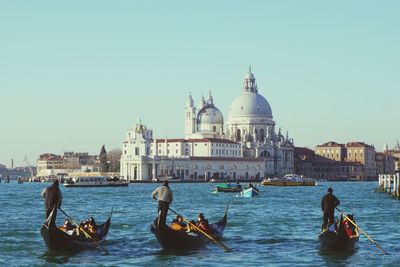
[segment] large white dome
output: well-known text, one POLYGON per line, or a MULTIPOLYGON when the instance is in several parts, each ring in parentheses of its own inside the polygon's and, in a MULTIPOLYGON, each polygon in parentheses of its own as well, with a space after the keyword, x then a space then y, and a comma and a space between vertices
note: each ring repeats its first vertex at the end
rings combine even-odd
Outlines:
POLYGON ((210 125, 219 124, 223 125, 223 116, 221 111, 213 105, 207 105, 200 110, 197 115, 197 123, 204 126, 206 125, 210 125))
POLYGON ((231 105, 230 109, 229 118, 230 120, 235 118, 248 117, 257 117, 272 118, 272 111, 270 106, 266 99, 261 95, 256 92, 242 92, 242 94, 235 99, 231 105))

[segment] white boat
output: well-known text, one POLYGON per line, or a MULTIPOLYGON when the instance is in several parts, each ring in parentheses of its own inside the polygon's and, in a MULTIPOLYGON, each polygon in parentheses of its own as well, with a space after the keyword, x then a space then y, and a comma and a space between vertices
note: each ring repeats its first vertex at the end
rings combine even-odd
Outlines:
POLYGON ((67 179, 66 180, 63 184, 66 187, 121 187, 128 186, 129 182, 125 180, 114 179, 110 179, 104 176, 90 176, 86 177, 82 176, 84 177, 75 177, 67 179))
POLYGON ((262 184, 266 186, 314 186, 317 184, 315 179, 309 178, 304 177, 296 174, 287 174, 282 178, 268 178, 262 181, 262 184))

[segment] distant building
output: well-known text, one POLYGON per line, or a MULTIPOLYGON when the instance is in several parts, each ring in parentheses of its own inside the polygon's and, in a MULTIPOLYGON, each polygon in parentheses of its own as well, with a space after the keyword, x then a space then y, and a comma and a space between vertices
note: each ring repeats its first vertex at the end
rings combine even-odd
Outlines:
POLYGON ((276 133, 271 107, 265 98, 258 93, 258 88, 253 74, 250 69, 244 80, 243 91, 232 103, 227 124, 225 126, 222 112, 216 107, 211 92, 207 101, 203 97, 198 107, 194 106, 193 98, 190 94, 185 107, 185 138, 173 139, 159 139, 153 138, 153 132, 141 123, 137 124, 134 129, 128 130, 126 138, 122 145, 122 151, 120 167, 122 177, 129 180, 147 180, 164 176, 178 177, 182 179, 224 178, 235 179, 254 179, 272 175, 284 176, 282 175, 294 172, 294 152, 293 139, 283 135, 280 130, 276 133))
POLYGON ((377 152, 376 155, 376 171, 377 175, 382 174, 394 174, 395 172, 395 162, 396 158, 391 155, 384 152, 377 152))
POLYGON ((88 155, 90 154, 86 152, 75 152, 69 151, 71 152, 64 152, 62 156, 64 163, 65 170, 66 169, 70 171, 74 170, 78 170, 82 168, 82 166, 96 166, 97 156, 92 155, 88 155))
POLYGON ((315 149, 315 153, 325 158, 327 158, 336 161, 344 161, 347 156, 346 148, 345 145, 331 141, 321 145, 317 145, 315 149))
POLYGON ((350 175, 348 178, 363 180, 371 180, 376 179, 377 175, 376 160, 375 153, 375 148, 362 142, 349 142, 346 144, 341 144, 331 141, 326 143, 316 146, 315 150, 317 155, 338 162, 342 163, 339 167, 339 176, 350 175), (358 164, 362 164, 362 171, 360 165, 358 164))
POLYGON ((64 162, 64 161, 61 156, 49 153, 39 155, 39 159, 37 161, 37 176, 41 177, 54 176, 55 176, 61 173, 66 173, 64 162))

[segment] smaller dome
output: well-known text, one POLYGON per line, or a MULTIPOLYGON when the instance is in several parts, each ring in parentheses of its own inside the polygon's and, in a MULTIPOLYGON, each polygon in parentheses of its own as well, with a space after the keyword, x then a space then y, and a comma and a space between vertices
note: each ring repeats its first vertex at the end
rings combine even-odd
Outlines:
POLYGON ((197 116, 197 123, 204 126, 207 125, 212 125, 219 124, 223 125, 223 116, 221 111, 213 105, 207 105, 198 111, 197 116))
POLYGON ((253 74, 253 73, 250 72, 246 74, 245 79, 246 80, 255 80, 255 78, 253 74))

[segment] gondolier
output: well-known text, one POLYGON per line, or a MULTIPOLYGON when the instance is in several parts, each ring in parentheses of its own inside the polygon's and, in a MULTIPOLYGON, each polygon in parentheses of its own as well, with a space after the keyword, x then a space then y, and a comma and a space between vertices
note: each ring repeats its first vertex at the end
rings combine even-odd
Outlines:
MULTIPOLYGON (((46 215, 46 219, 48 218, 54 207, 55 206, 60 209, 62 202, 62 194, 60 189, 59 188, 59 181, 55 180, 52 185, 47 187, 43 190, 41 194, 44 199, 45 203, 46 215)), ((55 214, 57 211, 57 209, 55 209, 55 214)), ((56 216, 56 214, 53 215, 56 216)))
POLYGON ((152 192, 151 196, 156 200, 158 200, 158 210, 160 221, 160 223, 165 224, 166 224, 166 219, 169 207, 169 204, 171 204, 173 200, 173 196, 172 191, 169 187, 169 183, 168 180, 165 180, 162 185, 157 188, 152 192))
POLYGON ((323 229, 327 228, 328 224, 328 222, 334 223, 334 213, 335 207, 339 205, 340 201, 333 194, 333 189, 328 187, 327 194, 322 198, 321 203, 321 208, 323 212, 323 222, 322 229, 323 229))

